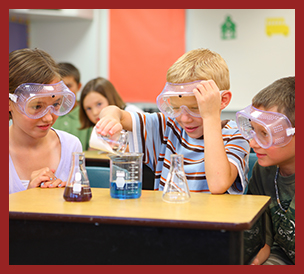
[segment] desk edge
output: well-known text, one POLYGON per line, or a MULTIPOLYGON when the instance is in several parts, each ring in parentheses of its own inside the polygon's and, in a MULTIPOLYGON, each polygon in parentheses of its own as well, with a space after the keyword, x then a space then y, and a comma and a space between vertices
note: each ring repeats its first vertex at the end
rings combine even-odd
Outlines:
POLYGON ((30 220, 50 221, 63 222, 74 222, 91 223, 96 225, 103 224, 126 225, 143 226, 166 227, 170 227, 188 229, 222 230, 235 231, 239 231, 246 230, 250 229, 253 225, 263 213, 270 203, 271 200, 269 196, 269 199, 252 220, 248 223, 226 224, 228 223, 214 223, 206 222, 186 221, 173 220, 153 219, 133 218, 117 217, 105 216, 85 215, 50 214, 40 213, 32 213, 12 211, 9 212, 9 219, 30 220))

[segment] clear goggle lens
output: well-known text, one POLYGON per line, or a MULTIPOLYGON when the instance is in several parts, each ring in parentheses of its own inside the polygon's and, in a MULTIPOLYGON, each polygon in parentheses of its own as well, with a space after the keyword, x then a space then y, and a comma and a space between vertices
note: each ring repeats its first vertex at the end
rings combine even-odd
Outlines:
POLYGON ((248 140, 254 139, 261 147, 266 148, 270 147, 272 144, 272 137, 271 133, 268 128, 260 124, 252 122, 251 120, 246 117, 242 116, 238 116, 238 123, 239 129, 244 138, 248 140))
POLYGON ((34 97, 27 101, 27 102, 24 107, 24 110, 25 114, 31 118, 39 118, 45 115, 49 110, 56 115, 61 116, 67 114, 72 108, 74 104, 74 98, 72 94, 66 93, 64 94, 58 94, 46 97, 42 96, 40 96, 34 97))
POLYGON ((193 91, 202 80, 186 83, 171 83, 167 82, 162 92, 157 98, 157 104, 160 111, 166 116, 171 118, 175 118, 182 114, 183 111, 195 117, 201 117, 198 104, 195 96, 193 91))
POLYGON ((196 117, 200 117, 200 113, 195 96, 192 94, 187 93, 189 94, 185 95, 173 96, 166 95, 168 96, 162 96, 158 101, 158 106, 162 113, 171 118, 173 118, 177 117, 184 111, 185 111, 189 114, 196 117))
POLYGON ((272 146, 284 146, 288 144, 291 140, 292 136, 295 132, 295 128, 292 128, 291 124, 288 118, 283 114, 275 112, 264 111, 257 109, 250 105, 246 108, 236 113, 236 121, 239 129, 244 138, 248 140, 254 139, 261 147, 266 149, 272 146))
POLYGON ((54 84, 44 84, 28 83, 20 85, 16 90, 14 94, 9 94, 10 99, 16 103, 21 112, 28 116, 29 118, 36 119, 40 118, 47 114, 50 111, 56 115, 61 116, 67 114, 73 107, 75 103, 75 94, 68 89, 62 81, 58 83, 54 84))
POLYGON ((181 114, 183 110, 191 115, 196 117, 200 117, 199 107, 198 107, 196 99, 193 93, 193 90, 201 80, 188 83, 179 83, 181 84, 171 83, 167 82, 162 92, 157 98, 157 103, 158 107, 163 114, 171 118, 177 117, 181 114))

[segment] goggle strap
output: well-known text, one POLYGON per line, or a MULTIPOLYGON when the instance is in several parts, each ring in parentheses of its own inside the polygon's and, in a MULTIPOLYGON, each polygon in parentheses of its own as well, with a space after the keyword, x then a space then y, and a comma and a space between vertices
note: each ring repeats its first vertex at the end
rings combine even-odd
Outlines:
POLYGON ((296 134, 295 133, 295 128, 289 128, 287 129, 286 130, 286 135, 289 136, 296 134))
POLYGON ((18 96, 14 94, 10 93, 9 94, 9 99, 11 99, 15 104, 17 101, 18 96))

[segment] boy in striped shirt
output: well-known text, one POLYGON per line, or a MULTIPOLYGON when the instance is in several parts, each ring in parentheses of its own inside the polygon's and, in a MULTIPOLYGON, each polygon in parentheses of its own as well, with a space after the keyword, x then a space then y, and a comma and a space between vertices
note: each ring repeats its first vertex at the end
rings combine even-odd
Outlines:
POLYGON ((196 49, 186 53, 177 60, 169 69, 167 73, 167 83, 163 91, 156 99, 161 112, 157 113, 135 113, 127 112, 113 106, 105 107, 100 114, 100 120, 96 126, 96 132, 104 135, 108 134, 112 135, 124 129, 130 131, 130 150, 144 153, 144 163, 150 167, 155 174, 154 190, 163 190, 170 167, 170 154, 184 154, 184 168, 190 191, 197 192, 210 192, 214 194, 228 193, 235 194, 243 194, 247 184, 249 144, 241 135, 234 121, 221 121, 221 112, 229 103, 231 99, 229 71, 226 63, 220 55, 207 49, 196 49))

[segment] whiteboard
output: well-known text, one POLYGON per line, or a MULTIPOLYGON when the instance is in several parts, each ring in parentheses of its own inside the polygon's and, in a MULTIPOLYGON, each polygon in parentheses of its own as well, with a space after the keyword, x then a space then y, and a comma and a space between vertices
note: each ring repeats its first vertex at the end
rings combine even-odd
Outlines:
POLYGON ((230 89, 233 95, 230 104, 226 107, 225 111, 236 111, 245 107, 251 103, 252 97, 262 89, 278 79, 284 77, 295 75, 295 9, 191 9, 186 11, 186 51, 198 48, 207 48, 220 54, 226 61, 230 71, 230 89), (266 30, 270 23, 266 20, 276 18, 284 19, 284 23, 288 28, 288 35, 281 33, 282 28, 272 28, 273 32, 271 36, 267 35, 266 30), (228 15, 235 26, 235 39, 222 39, 222 26, 225 22, 228 15), (274 32, 279 29, 278 33, 274 32))

